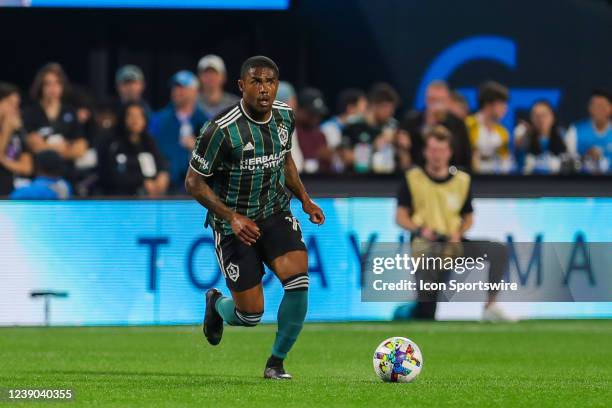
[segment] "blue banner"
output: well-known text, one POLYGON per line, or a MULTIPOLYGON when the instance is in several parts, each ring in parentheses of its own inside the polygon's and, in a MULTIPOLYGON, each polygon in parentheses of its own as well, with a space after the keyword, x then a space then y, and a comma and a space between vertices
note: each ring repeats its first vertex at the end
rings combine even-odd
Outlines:
MULTIPOLYGON (((39 324, 44 321, 42 301, 30 298, 30 292, 37 290, 68 291, 68 297, 52 300, 51 324, 159 324, 194 323, 202 318, 204 309, 203 294, 207 288, 215 286, 227 291, 214 254, 212 232, 203 227, 205 210, 193 201, 104 201, 34 202, 0 202, 0 324, 39 324)), ((371 242, 397 242, 406 238, 394 222, 395 200, 386 198, 317 199, 328 218, 324 226, 318 227, 308 222, 297 202, 293 202, 293 212, 301 221, 305 241, 309 250, 309 269, 311 285, 308 319, 312 321, 385 320, 392 318, 399 303, 361 303, 360 261, 371 242)), ((603 226, 612 225, 612 199, 560 199, 477 199, 474 204, 476 222, 470 237, 529 242, 537 240, 553 242, 572 242, 578 237, 589 242, 612 242, 612 230, 603 226)), ((612 303, 582 304, 512 305, 522 317, 612 317, 612 303)), ((266 302, 264 321, 273 322, 283 289, 269 270, 264 279, 266 302)), ((441 309, 441 318, 477 318, 479 308, 467 305, 447 305, 441 309)))

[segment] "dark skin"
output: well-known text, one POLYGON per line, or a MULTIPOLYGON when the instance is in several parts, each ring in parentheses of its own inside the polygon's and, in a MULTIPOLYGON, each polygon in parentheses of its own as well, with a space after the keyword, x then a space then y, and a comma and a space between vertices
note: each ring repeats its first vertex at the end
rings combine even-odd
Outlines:
MULTIPOLYGON (((226 206, 208 185, 202 176, 189 168, 185 182, 186 189, 198 202, 221 218, 229 222, 233 232, 243 243, 250 246, 256 243, 261 233, 257 224, 246 216, 237 213, 226 206)), ((275 99, 278 87, 278 78, 276 72, 270 68, 256 67, 251 69, 237 82, 242 93, 243 107, 248 115, 255 120, 263 122, 268 120, 272 114, 272 104, 275 99)), ((286 186, 301 203, 303 211, 308 214, 311 222, 321 226, 325 222, 325 217, 321 209, 311 200, 302 183, 290 152, 286 152, 284 170, 286 186)), ((286 253, 272 260, 269 266, 281 281, 307 271, 308 265, 307 251, 298 250, 286 253)), ((263 311, 264 305, 263 286, 260 284, 250 289, 239 292, 232 291, 232 297, 238 309, 248 313, 258 313, 263 311)))

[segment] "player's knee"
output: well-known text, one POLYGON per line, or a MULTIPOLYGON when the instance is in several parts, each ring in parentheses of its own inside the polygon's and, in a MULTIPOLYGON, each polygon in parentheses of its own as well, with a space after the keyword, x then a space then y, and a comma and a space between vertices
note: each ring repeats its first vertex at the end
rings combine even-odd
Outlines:
POLYGON ((292 276, 282 281, 283 288, 287 291, 293 291, 308 290, 309 286, 309 277, 307 273, 301 273, 292 276))
POLYGON ((253 327, 260 323, 261 319, 263 315, 263 310, 259 312, 245 312, 235 309, 236 316, 245 326, 249 327, 253 327))

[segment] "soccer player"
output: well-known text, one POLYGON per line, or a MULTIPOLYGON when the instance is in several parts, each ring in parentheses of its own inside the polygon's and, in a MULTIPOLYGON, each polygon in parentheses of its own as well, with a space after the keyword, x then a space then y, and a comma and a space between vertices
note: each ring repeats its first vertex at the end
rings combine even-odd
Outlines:
POLYGON ((291 375, 285 372, 283 362, 301 331, 307 310, 309 280, 307 271, 308 261, 299 223, 290 211, 286 187, 301 201, 303 210, 314 224, 322 225, 325 219, 323 212, 309 197, 300 179, 291 155, 291 138, 295 124, 294 113, 288 105, 275 100, 279 79, 279 68, 270 58, 255 55, 243 63, 238 84, 243 96, 240 101, 205 124, 197 140, 185 181, 186 189, 198 202, 208 209, 207 222, 213 227, 216 249, 216 255, 232 297, 225 297, 215 288, 206 291, 206 308, 203 326, 204 335, 210 344, 217 345, 221 341, 224 321, 229 325, 253 327, 260 321, 264 310, 264 301, 261 281, 264 273, 263 262, 271 268, 284 286, 284 295, 278 311, 278 328, 270 357, 264 371, 264 378, 279 379, 290 379, 291 375))

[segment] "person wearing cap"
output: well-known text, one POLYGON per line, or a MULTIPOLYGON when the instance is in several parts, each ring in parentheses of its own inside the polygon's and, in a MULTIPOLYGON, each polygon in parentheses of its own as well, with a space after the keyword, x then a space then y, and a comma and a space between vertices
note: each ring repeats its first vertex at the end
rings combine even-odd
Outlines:
POLYGON ((210 119, 224 110, 236 104, 240 98, 233 94, 224 91, 224 87, 226 80, 226 68, 223 59, 217 55, 209 54, 200 59, 197 67, 200 86, 200 92, 198 100, 199 106, 210 119))
POLYGON ((151 118, 152 110, 149 104, 145 101, 143 96, 145 89, 145 80, 143 72, 138 66, 129 64, 123 66, 117 70, 115 78, 116 87, 118 98, 116 110, 116 114, 120 114, 128 103, 138 103, 144 106, 147 117, 151 118))
POLYGON ((203 125, 207 121, 207 117, 197 104, 198 81, 196 76, 191 71, 183 70, 173 75, 170 81, 171 93, 171 102, 164 108, 154 114, 151 120, 149 128, 151 135, 155 138, 162 153, 170 163, 170 173, 173 190, 183 191, 183 181, 187 170, 191 152, 195 146, 195 138, 203 125))
POLYGON ((304 172, 309 173, 328 172, 332 166, 330 166, 333 153, 327 144, 325 136, 321 130, 320 125, 323 118, 328 112, 322 93, 318 89, 312 88, 305 88, 300 93, 298 97, 298 107, 296 117, 296 130, 299 143, 304 159, 304 172))

